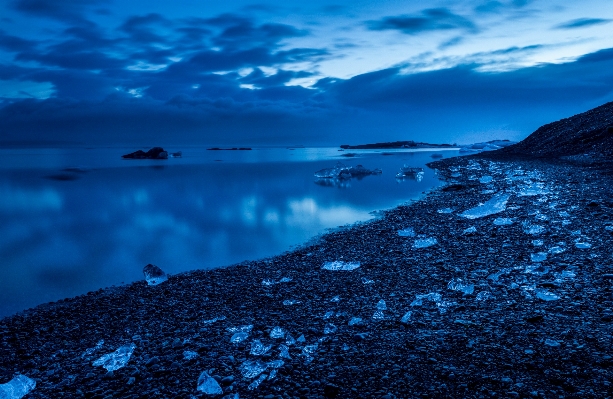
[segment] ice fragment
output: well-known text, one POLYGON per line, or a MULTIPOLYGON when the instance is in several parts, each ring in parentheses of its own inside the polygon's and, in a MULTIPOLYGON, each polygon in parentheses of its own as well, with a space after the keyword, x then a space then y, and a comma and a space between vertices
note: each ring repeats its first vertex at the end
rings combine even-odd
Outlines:
POLYGON ((258 379, 253 381, 248 387, 249 390, 253 390, 257 389, 262 382, 267 378, 267 374, 263 374, 259 376, 258 379))
POLYGON ((496 218, 493 222, 493 224, 498 226, 509 225, 513 224, 513 220, 510 218, 496 218))
POLYGON ((275 327, 271 330, 270 337, 274 339, 278 338, 282 338, 285 336, 285 332, 282 328, 277 326, 278 327, 275 327))
POLYGON ((284 300, 283 303, 283 305, 289 306, 301 303, 301 301, 297 300, 284 300))
POLYGON ((248 333, 244 332, 238 332, 234 334, 233 334, 230 340, 231 343, 235 343, 236 344, 241 342, 247 339, 249 335, 248 333))
POLYGON ((379 310, 386 310, 387 308, 385 301, 382 299, 377 303, 376 308, 379 310))
POLYGON ((518 195, 521 196, 533 196, 547 194, 550 192, 545 188, 543 183, 533 183, 533 184, 522 187, 519 191, 518 195))
POLYGON ((465 211, 459 215, 470 219, 474 219, 483 217, 502 212, 506 209, 506 205, 511 194, 498 193, 493 196, 490 200, 483 204, 465 211))
POLYGON ((414 244, 413 247, 416 248, 424 248, 432 246, 436 244, 437 244, 437 239, 432 237, 431 238, 417 239, 416 239, 414 244))
POLYGON ((491 176, 485 175, 487 176, 483 176, 479 179, 480 183, 485 184, 491 183, 493 181, 493 177, 491 176))
POLYGON ((20 399, 26 395, 35 388, 36 384, 35 380, 23 375, 19 374, 12 379, 8 382, 4 384, 0 384, 0 399, 20 399))
POLYGON ((328 311, 324 314, 323 319, 327 319, 331 318, 334 314, 334 311, 328 311))
POLYGON ((373 315, 372 318, 376 320, 381 320, 385 318, 384 314, 382 310, 376 310, 373 315))
POLYGON ((167 280, 167 276, 165 272, 160 268, 152 264, 148 264, 143 268, 143 272, 148 285, 157 285, 167 280))
POLYGON ((546 339, 544 343, 545 343, 545 345, 553 347, 559 347, 560 345, 560 343, 558 341, 550 339, 546 339))
POLYGON ((496 298, 488 291, 482 291, 477 294, 476 299, 478 301, 484 301, 494 299, 496 298))
POLYGON ((416 299, 409 305, 412 306, 422 306, 423 304, 423 300, 430 300, 433 302, 437 303, 441 302, 442 298, 440 294, 436 293, 427 293, 429 294, 420 295, 416 295, 416 299))
POLYGON ((224 394, 218 382, 205 371, 203 371, 199 377, 197 384, 197 390, 202 392, 208 395, 213 395, 224 394))
POLYGON ((404 237, 413 237, 415 236, 415 232, 413 228, 409 227, 398 231, 398 235, 404 237))
POLYGON ((361 324, 362 320, 362 318, 358 317, 352 317, 348 323, 349 326, 358 325, 356 324, 361 324))
POLYGON ((366 285, 367 284, 374 284, 374 280, 371 280, 365 277, 362 277, 362 283, 366 285))
POLYGON ((189 360, 196 358, 198 355, 199 354, 193 351, 192 351, 187 350, 183 352, 184 359, 189 360))
POLYGON ((336 332, 337 331, 337 327, 333 324, 332 323, 328 323, 324 328, 324 334, 332 334, 336 332))
POLYGON ((536 297, 542 300, 547 301, 551 301, 560 299, 560 297, 554 294, 547 290, 543 289, 536 289, 535 292, 536 297))
POLYGON ((575 245, 576 248, 581 249, 587 249, 591 248, 592 245, 586 242, 576 242, 575 245))
POLYGON ((125 366, 128 362, 136 346, 135 344, 131 343, 131 344, 122 346, 118 348, 115 352, 108 354, 104 355, 97 360, 92 363, 95 366, 100 366, 104 367, 108 371, 113 371, 121 368, 125 366))
POLYGON ((304 336, 305 335, 301 335, 296 341, 297 342, 302 343, 306 342, 306 340, 304 336))
POLYGON ((547 253, 543 252, 537 252, 539 253, 531 254, 530 257, 532 262, 541 262, 547 259, 547 253))
POLYGON ((206 325, 209 324, 211 324, 215 322, 225 320, 226 318, 226 316, 221 316, 208 320, 204 320, 202 323, 206 325))
POLYGON ((410 320, 412 315, 412 311, 409 311, 405 313, 405 314, 401 319, 401 323, 406 324, 408 324, 410 320))
POLYGON ((542 246, 544 243, 545 242, 541 239, 536 239, 538 240, 533 240, 532 243, 534 246, 542 246))
POLYGON ((279 280, 279 283, 285 283, 293 281, 291 280, 293 279, 288 277, 284 277, 279 280))
POLYGON ((286 345, 290 346, 295 344, 296 342, 296 341, 291 334, 288 333, 286 336, 286 340, 285 341, 286 345))
POLYGON ((240 372, 244 377, 249 379, 254 378, 264 372, 268 368, 268 364, 263 362, 259 360, 248 360, 243 363, 239 368, 240 372))
POLYGON ((340 300, 340 296, 337 295, 330 299, 330 302, 339 302, 340 300))
POLYGON ((327 270, 338 271, 349 271, 354 270, 361 266, 359 262, 348 262, 338 261, 334 261, 332 262, 325 262, 323 266, 323 269, 327 270))
POLYGON ((289 353, 289 348, 287 345, 281 344, 279 347, 279 357, 289 359, 291 359, 291 357, 289 353))
POLYGON ((267 345, 262 343, 259 339, 255 339, 251 344, 251 349, 250 354, 257 356, 260 356, 264 354, 270 350, 273 346, 274 345, 267 345))
POLYGON ((230 327, 226 329, 229 332, 244 332, 248 333, 253 329, 253 325, 242 325, 244 326, 234 327, 230 327))
POLYGON ((524 228, 524 232, 527 234, 533 235, 537 235, 542 233, 546 230, 545 229, 543 226, 537 225, 528 225, 524 228))
POLYGON ((451 290, 458 291, 462 292, 464 295, 468 295, 473 293, 474 291, 474 284, 465 284, 462 279, 458 278, 453 278, 448 284, 447 288, 451 290))
POLYGON ((565 251, 565 249, 559 246, 555 246, 549 249, 549 253, 553 254, 557 254, 561 253, 565 251))
POLYGON ((451 208, 445 208, 437 210, 438 213, 443 214, 449 214, 453 212, 453 209, 451 208))
POLYGON ((467 235, 468 234, 472 234, 477 232, 477 230, 475 226, 470 226, 472 227, 466 228, 463 232, 463 234, 467 235))

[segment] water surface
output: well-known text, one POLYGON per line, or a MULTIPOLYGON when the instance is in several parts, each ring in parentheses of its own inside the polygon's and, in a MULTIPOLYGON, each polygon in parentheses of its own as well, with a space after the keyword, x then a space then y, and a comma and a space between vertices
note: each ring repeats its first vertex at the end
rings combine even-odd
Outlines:
MULTIPOLYGON (((152 263, 173 274, 195 269, 221 267, 242 261, 275 255, 301 244, 330 228, 371 219, 373 211, 392 207, 418 197, 422 192, 440 184, 433 171, 425 167, 423 180, 396 180, 394 176, 402 165, 423 166, 432 160, 430 151, 405 152, 397 151, 387 157, 378 151, 356 151, 357 157, 347 158, 335 148, 262 148, 251 151, 207 151, 203 148, 176 148, 169 151, 183 150, 183 158, 163 160, 122 160, 120 156, 135 149, 110 148, 96 149, 0 149, 0 253, 2 276, 0 280, 0 317, 43 303, 141 279, 143 266, 152 263), (317 181, 313 175, 316 170, 334 166, 338 160, 349 166, 360 164, 369 169, 382 168, 383 174, 341 182, 317 181)), ((445 156, 457 155, 457 151, 447 151, 445 156)))

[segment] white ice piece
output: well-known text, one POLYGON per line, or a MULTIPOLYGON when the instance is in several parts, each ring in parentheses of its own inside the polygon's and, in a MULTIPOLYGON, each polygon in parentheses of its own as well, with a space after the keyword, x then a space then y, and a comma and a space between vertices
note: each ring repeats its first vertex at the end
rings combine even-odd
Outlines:
POLYGON ((493 224, 498 226, 509 225, 513 224, 513 219, 511 218, 496 218, 493 222, 493 224))
POLYGON ((453 212, 453 209, 451 208, 445 208, 437 210, 437 213, 444 214, 449 214, 453 212))
POLYGON ((35 380, 23 375, 19 374, 12 379, 8 382, 0 385, 0 399, 20 399, 26 395, 35 388, 36 384, 35 380))
POLYGON ((536 297, 542 300, 547 301, 551 301, 560 299, 560 297, 554 294, 547 290, 543 289, 536 289, 535 292, 536 297))
POLYGON ((243 363, 239 368, 240 372, 244 377, 249 379, 254 378, 264 372, 268 368, 268 364, 263 362, 259 360, 248 360, 243 363))
POLYGON ((358 317, 352 317, 348 323, 349 326, 358 325, 356 324, 361 324, 362 320, 362 318, 358 317))
POLYGON ((326 270, 339 271, 349 271, 354 270, 360 267, 360 262, 349 262, 337 261, 333 261, 331 262, 325 262, 322 268, 326 270))
POLYGON ((483 176, 479 179, 480 183, 485 184, 491 183, 493 181, 493 177, 488 175, 484 176, 483 176))
POLYGON ((575 245, 576 248, 581 249, 588 249, 592 247, 593 246, 589 243, 585 242, 576 242, 575 245))
POLYGON ((406 324, 408 324, 410 320, 412 315, 412 311, 407 311, 403 317, 401 319, 401 323, 406 324))
POLYGON ((148 285, 157 285, 167 280, 167 275, 162 269, 157 266, 152 264, 148 264, 143 268, 143 272, 148 285))
POLYGON ((469 234, 473 234, 477 232, 477 230, 475 226, 470 226, 472 227, 466 228, 463 232, 463 234, 467 235, 469 234))
POLYGON ((259 339, 255 339, 251 344, 251 349, 250 354, 252 355, 259 356, 263 355, 269 351, 273 346, 274 345, 267 345, 262 343, 259 339))
POLYGON ((362 277, 361 279, 363 284, 367 285, 368 284, 373 284, 376 282, 373 280, 371 280, 365 277, 362 277))
POLYGON ((531 254, 530 257, 532 262, 541 262, 546 260, 547 258, 547 253, 545 252, 537 252, 539 253, 531 254))
POLYGON ((453 278, 448 284, 447 288, 451 290, 458 291, 462 292, 464 295, 468 295, 473 293, 474 291, 474 284, 466 284, 462 279, 458 278, 453 278))
POLYGON ((490 200, 483 204, 465 211, 459 215, 470 219, 474 219, 483 217, 498 213, 505 211, 508 200, 511 194, 499 193, 493 196, 490 200))
POLYGON ((525 233, 528 234, 533 235, 537 235, 542 233, 546 230, 545 229, 543 226, 537 225, 527 225, 524 230, 525 233))
POLYGON ((291 357, 289 353, 289 348, 287 345, 281 344, 278 349, 279 349, 279 357, 282 358, 291 359, 291 357))
POLYGON ((191 360, 197 357, 198 357, 198 353, 193 351, 192 351, 187 350, 183 352, 184 359, 189 360, 191 360))
POLYGON ((436 238, 432 237, 428 237, 430 238, 416 239, 413 246, 413 247, 418 249, 422 248, 426 248, 434 245, 438 242, 436 238))
POLYGON ((297 300, 284 300, 283 303, 283 305, 289 306, 301 303, 301 301, 297 300))
POLYGON ((415 236, 415 232, 413 228, 409 227, 406 228, 401 230, 398 230, 398 235, 404 237, 413 237, 415 236))
POLYGON ((518 195, 521 196, 533 196, 547 194, 551 193, 545 188, 543 183, 532 183, 534 184, 527 185, 521 188, 519 191, 518 195))
POLYGON ((108 354, 104 355, 97 360, 93 362, 93 366, 101 366, 109 371, 113 371, 121 368, 125 366, 128 362, 136 346, 135 344, 131 343, 131 344, 122 346, 118 348, 115 352, 108 354))
POLYGON ((274 339, 281 338, 282 338, 285 336, 285 332, 281 327, 277 326, 271 330, 270 337, 274 339))
POLYGON ((333 324, 332 323, 328 323, 324 328, 324 334, 332 334, 336 332, 338 328, 333 324))
POLYGON ((248 387, 249 390, 254 390, 259 387, 259 385, 267 378, 267 374, 263 374, 259 376, 257 380, 254 380, 248 387))
POLYGON ((222 389, 216 380, 212 377, 204 370, 199 377, 197 384, 197 390, 202 392, 208 395, 216 395, 223 394, 222 389))

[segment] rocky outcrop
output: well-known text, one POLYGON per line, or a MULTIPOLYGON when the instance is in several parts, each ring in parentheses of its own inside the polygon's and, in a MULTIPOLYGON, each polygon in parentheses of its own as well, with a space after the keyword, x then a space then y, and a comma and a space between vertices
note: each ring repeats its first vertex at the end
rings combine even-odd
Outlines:
POLYGON ((122 156, 122 158, 127 159, 168 159, 168 152, 161 147, 154 147, 146 152, 139 150, 122 156))

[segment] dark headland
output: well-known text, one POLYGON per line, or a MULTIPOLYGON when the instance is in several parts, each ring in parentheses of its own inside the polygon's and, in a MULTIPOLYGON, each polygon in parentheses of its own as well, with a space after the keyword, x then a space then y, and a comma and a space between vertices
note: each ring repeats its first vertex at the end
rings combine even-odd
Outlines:
POLYGON ((442 160, 431 164, 448 184, 419 200, 385 212, 379 219, 330 233, 296 251, 216 270, 199 270, 174 276, 154 287, 143 281, 52 303, 0 320, 0 384, 20 374, 36 380, 36 387, 26 398, 201 398, 205 397, 290 398, 605 398, 613 392, 613 359, 611 351, 613 326, 613 269, 610 252, 613 226, 612 158, 613 103, 542 127, 519 144, 486 154, 442 160), (111 372, 91 364, 100 357, 132 343, 136 347, 126 366, 111 372), (195 389, 203 370, 217 380, 224 393, 210 396, 195 389), (463 212, 493 199, 498 214, 472 219, 461 216, 463 212), (361 262, 359 267, 350 271, 332 271, 321 268, 327 261, 361 262), (237 344, 231 343, 232 327, 252 325, 247 339, 237 344), (304 342, 286 343, 286 338, 270 338, 277 325, 295 338, 304 335, 304 342), (250 354, 257 342, 273 346, 262 355, 250 354), (259 376, 245 377, 246 365, 264 370, 259 376), (272 376, 252 391, 247 387, 263 375, 272 376), (400 236, 397 231, 411 228, 417 236, 400 236), (287 343, 290 359, 278 357, 287 343))
POLYGON ((420 148, 454 148, 454 146, 450 144, 432 144, 421 142, 417 142, 410 140, 406 141, 385 142, 368 144, 354 145, 350 145, 344 144, 339 147, 345 149, 398 149, 409 148, 413 149, 420 148))

